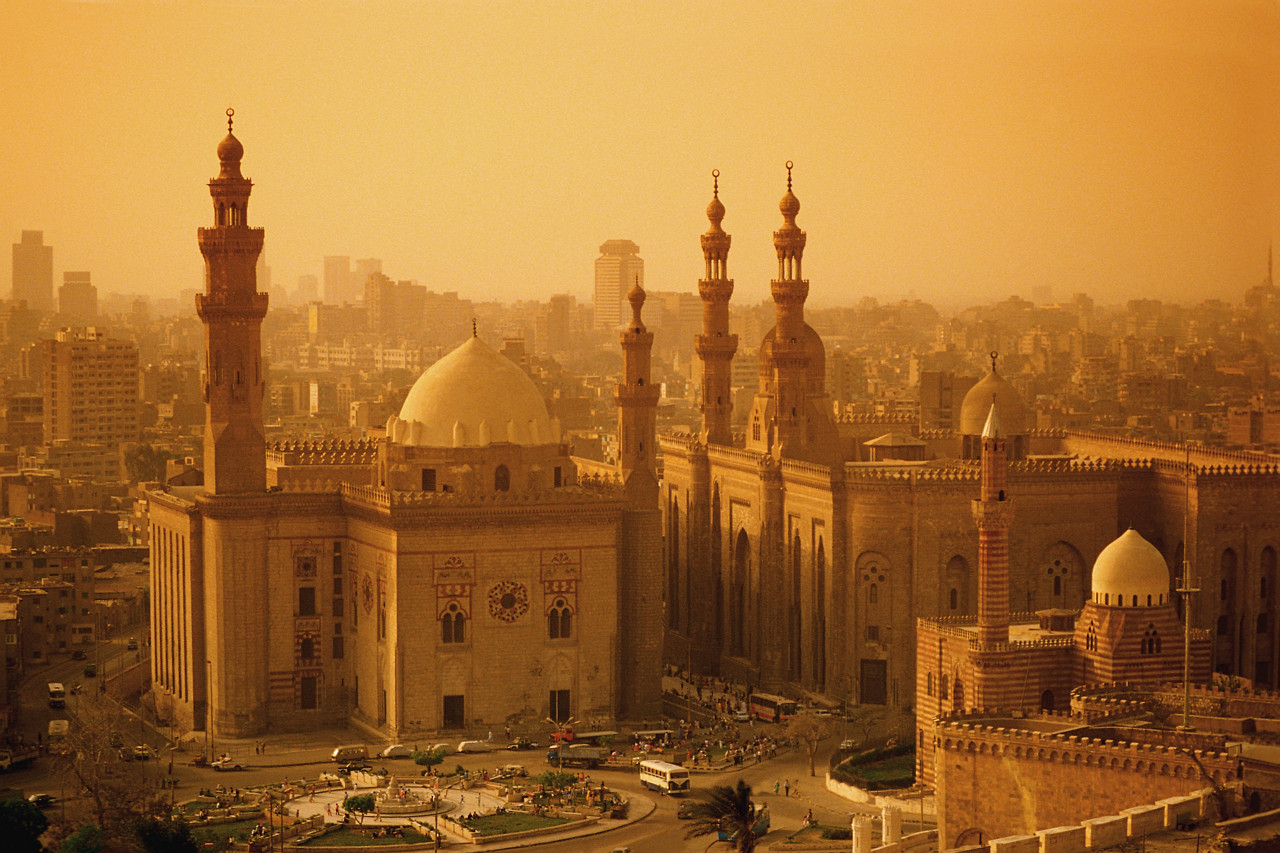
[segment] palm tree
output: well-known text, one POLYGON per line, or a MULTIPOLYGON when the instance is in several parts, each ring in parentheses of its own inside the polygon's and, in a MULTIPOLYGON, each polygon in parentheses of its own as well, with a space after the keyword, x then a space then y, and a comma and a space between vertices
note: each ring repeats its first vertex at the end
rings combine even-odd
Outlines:
POLYGON ((692 812, 692 822, 686 833, 686 839, 716 833, 722 829, 726 831, 737 853, 752 853, 755 848, 756 837, 753 830, 756 822, 756 810, 752 798, 752 788, 740 778, 735 787, 720 784, 711 788, 704 798, 695 803, 692 812))

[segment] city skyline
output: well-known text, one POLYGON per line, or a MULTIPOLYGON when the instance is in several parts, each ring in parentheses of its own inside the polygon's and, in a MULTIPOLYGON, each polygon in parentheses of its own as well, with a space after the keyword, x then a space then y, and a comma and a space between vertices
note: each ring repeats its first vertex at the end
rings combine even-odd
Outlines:
POLYGON ((57 271, 89 270, 101 292, 161 294, 200 288, 201 272, 189 249, 209 212, 183 189, 208 174, 208 134, 231 106, 246 150, 245 173, 257 182, 254 219, 273 234, 264 251, 278 286, 292 289, 300 274, 321 274, 323 255, 381 258, 388 276, 475 298, 511 301, 567 292, 588 300, 597 248, 605 240, 632 239, 641 246, 649 288, 692 291, 701 272, 698 242, 715 167, 734 249, 735 304, 765 300, 777 266, 770 240, 792 159, 814 306, 914 295, 933 302, 986 301, 1048 288, 1059 301, 1076 291, 1190 302, 1213 296, 1234 300, 1266 275, 1267 251, 1280 222, 1280 7, 1271 2, 1154 4, 1036 3, 1014 9, 996 3, 735 5, 726 12, 661 5, 563 4, 537 9, 500 3, 370 4, 355 18, 348 7, 269 2, 234 6, 236 15, 211 14, 224 4, 20 2, 9 13, 23 50, 8 55, 13 147, 0 170, 14 201, 0 210, 4 239, 17 242, 23 230, 43 230, 57 271))

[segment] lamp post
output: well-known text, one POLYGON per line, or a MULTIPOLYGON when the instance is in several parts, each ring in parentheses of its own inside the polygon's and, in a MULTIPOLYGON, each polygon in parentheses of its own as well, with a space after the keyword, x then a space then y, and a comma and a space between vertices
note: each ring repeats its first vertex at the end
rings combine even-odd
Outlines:
POLYGON ((211 679, 211 659, 206 659, 206 740, 207 760, 212 761, 214 757, 213 753, 214 747, 212 724, 213 716, 212 705, 213 695, 211 679))

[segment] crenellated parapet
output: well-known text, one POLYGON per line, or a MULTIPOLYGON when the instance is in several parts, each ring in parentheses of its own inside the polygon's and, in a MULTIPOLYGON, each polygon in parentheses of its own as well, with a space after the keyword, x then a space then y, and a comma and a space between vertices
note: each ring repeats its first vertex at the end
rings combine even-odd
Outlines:
POLYGON ((277 466, 288 465, 294 466, 317 465, 370 465, 377 462, 379 441, 367 439, 352 440, 288 441, 271 443, 267 449, 267 463, 277 466))
MULTIPOLYGON (((885 414, 845 412, 836 415, 835 419, 837 424, 862 425, 908 426, 918 423, 918 416, 908 413, 893 413, 885 414)), ((937 437, 951 436, 951 431, 941 430, 930 430, 926 432, 941 434, 937 437)), ((926 431, 921 431, 922 439, 926 431)))

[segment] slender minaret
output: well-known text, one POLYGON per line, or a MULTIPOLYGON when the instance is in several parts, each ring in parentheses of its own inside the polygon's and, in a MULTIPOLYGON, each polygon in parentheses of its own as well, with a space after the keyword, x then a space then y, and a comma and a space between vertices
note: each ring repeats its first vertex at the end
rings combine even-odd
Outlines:
POLYGON ((196 295, 196 309, 206 328, 204 479, 207 493, 224 494, 265 491, 266 486, 260 327, 267 310, 268 296, 256 290, 256 263, 264 245, 264 229, 247 226, 247 206, 253 183, 241 175, 240 164, 245 149, 231 132, 233 110, 227 109, 228 132, 217 148, 221 172, 208 183, 214 206, 214 227, 198 229, 198 242, 206 264, 205 293, 196 295))
POLYGON ((713 170, 713 198, 706 209, 711 228, 700 238, 705 262, 705 277, 699 280, 698 287, 703 306, 703 333, 696 338, 696 350, 703 363, 702 400, 702 439, 705 443, 726 445, 731 443, 731 365, 737 346, 737 336, 729 334, 729 303, 735 284, 727 275, 727 258, 732 238, 720 227, 726 211, 718 196, 718 170, 713 170))
POLYGON ((648 332, 641 319, 641 312, 646 296, 638 281, 627 294, 632 310, 632 318, 620 335, 624 364, 624 381, 616 386, 615 395, 618 407, 619 427, 619 464, 624 481, 631 471, 639 468, 654 471, 656 432, 656 409, 661 390, 651 382, 651 351, 654 335, 648 332))
POLYGON ((619 686, 619 712, 622 719, 636 720, 651 719, 662 714, 661 670, 663 635, 662 554, 662 523, 655 463, 656 411, 660 390, 651 379, 651 350, 654 336, 644 326, 640 315, 646 296, 638 281, 628 294, 633 316, 620 336, 624 362, 624 379, 616 385, 615 394, 619 412, 618 465, 625 496, 618 543, 618 600, 627 604, 619 607, 619 651, 622 673, 619 686))
POLYGON ((776 334, 773 346, 776 393, 777 442, 784 446, 801 447, 807 442, 807 370, 810 358, 805 345, 804 305, 809 291, 809 282, 802 277, 802 259, 807 235, 795 223, 801 205, 792 191, 792 161, 787 161, 787 190, 778 206, 785 222, 773 235, 778 261, 778 277, 770 283, 776 314, 776 334))
POLYGON ((1005 438, 994 400, 981 436, 981 464, 980 497, 971 504, 979 535, 978 574, 978 627, 979 643, 983 645, 1008 643, 1009 634, 1009 531, 1012 519, 1012 506, 1007 493, 1008 458, 1005 438))

